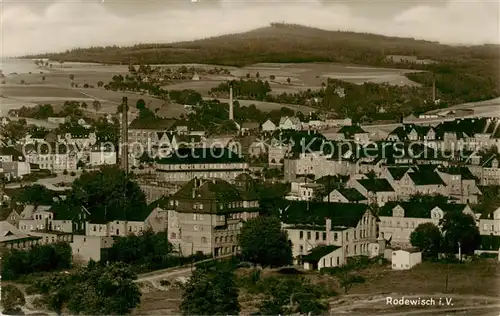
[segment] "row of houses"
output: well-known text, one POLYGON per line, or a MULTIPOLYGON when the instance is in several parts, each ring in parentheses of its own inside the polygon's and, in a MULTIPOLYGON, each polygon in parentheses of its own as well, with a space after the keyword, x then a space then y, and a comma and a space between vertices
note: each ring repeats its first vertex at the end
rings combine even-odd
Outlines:
MULTIPOLYGON (((114 237, 140 233, 148 228, 156 232, 167 231, 169 240, 180 254, 187 256, 199 252, 220 256, 237 252, 239 234, 244 221, 259 216, 260 205, 255 181, 249 174, 241 174, 232 183, 218 178, 192 179, 170 197, 163 197, 152 203, 147 209, 127 216, 104 217, 100 214, 94 214, 83 208, 69 212, 55 206, 26 206, 21 213, 13 211, 2 224, 2 244, 10 248, 23 249, 38 243, 49 243, 62 241, 71 242, 75 256, 82 260, 99 260, 103 249, 111 247, 114 237)), ((435 202, 423 203, 410 203, 398 201, 389 201, 379 208, 364 202, 352 202, 293 200, 284 200, 278 202, 282 228, 287 231, 292 247, 293 256, 299 261, 304 258, 316 268, 344 265, 348 257, 361 256, 378 256, 385 251, 386 246, 406 248, 410 245, 410 234, 420 224, 429 222, 438 225, 446 212, 462 212, 476 217, 482 235, 500 236, 500 208, 489 215, 475 214, 468 204, 435 202), (326 251, 316 262, 309 256, 316 257, 326 251)))

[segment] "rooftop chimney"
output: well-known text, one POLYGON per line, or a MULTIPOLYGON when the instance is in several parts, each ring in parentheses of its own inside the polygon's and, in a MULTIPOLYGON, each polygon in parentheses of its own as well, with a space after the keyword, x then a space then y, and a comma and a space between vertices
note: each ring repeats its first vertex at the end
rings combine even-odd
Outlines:
POLYGON ((229 88, 230 89, 229 102, 229 120, 233 121, 234 120, 233 113, 233 89, 231 84, 229 88))

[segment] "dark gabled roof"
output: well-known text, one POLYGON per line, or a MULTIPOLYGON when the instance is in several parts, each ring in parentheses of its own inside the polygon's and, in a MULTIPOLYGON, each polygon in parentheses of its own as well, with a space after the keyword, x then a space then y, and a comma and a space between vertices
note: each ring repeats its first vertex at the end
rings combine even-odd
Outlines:
POLYGON ((327 189, 329 185, 333 187, 335 186, 332 184, 344 184, 349 180, 349 176, 337 175, 326 175, 315 180, 315 184, 316 183, 323 185, 327 189))
POLYGON ((318 246, 314 248, 306 255, 302 257, 303 262, 304 261, 311 262, 317 262, 323 257, 327 255, 340 248, 342 247, 338 246, 330 245, 328 246, 318 246))
POLYGON ((394 167, 388 167, 387 169, 389 173, 390 173, 394 180, 399 180, 412 168, 408 166, 398 167, 400 166, 396 166, 394 167))
POLYGON ((408 173, 408 175, 417 186, 424 185, 443 185, 445 184, 442 179, 437 172, 427 171, 415 171, 417 172, 412 172, 408 173))
POLYGON ((439 124, 435 129, 437 138, 442 139, 445 133, 452 133, 456 135, 459 140, 466 137, 473 137, 476 133, 481 133, 485 130, 488 125, 487 118, 460 118, 453 121, 446 121, 439 124))
POLYGON ((240 193, 235 186, 224 180, 220 179, 193 179, 187 183, 178 191, 172 196, 172 199, 206 200, 217 201, 241 201, 240 193), (194 193, 194 199, 193 196, 193 191, 194 193))
POLYGON ((454 175, 461 175, 463 180, 476 180, 476 178, 471 172, 469 168, 465 167, 450 167, 452 166, 444 168, 444 167, 439 168, 439 171, 443 173, 454 175))
POLYGON ((358 179, 357 181, 365 188, 370 192, 393 192, 394 190, 390 183, 389 183, 387 179, 358 179))
POLYGON ((389 135, 394 135, 398 136, 398 139, 402 141, 404 140, 408 140, 408 134, 410 134, 414 129, 419 137, 419 138, 423 138, 431 129, 431 127, 427 126, 423 126, 412 124, 404 124, 401 126, 399 126, 390 133, 389 135))
POLYGON ((404 209, 404 218, 431 218, 431 210, 438 207, 445 212, 450 212, 458 211, 462 212, 467 206, 466 204, 444 203, 433 202, 429 203, 400 202, 390 201, 380 208, 378 214, 380 216, 386 216, 390 217, 393 215, 392 212, 395 207, 399 205, 404 209))
POLYGON ((13 161, 18 161, 19 156, 20 157, 24 157, 23 154, 12 146, 0 146, 0 156, 12 156, 13 161))
POLYGON ((496 159, 497 162, 500 162, 500 154, 496 153, 488 153, 490 154, 482 155, 481 158, 480 163, 482 167, 491 168, 492 166, 493 161, 496 159))
POLYGON ((358 124, 354 124, 356 125, 344 126, 337 132, 340 134, 344 134, 346 138, 352 138, 355 134, 368 133, 360 127, 358 124))
POLYGON ((244 161, 238 154, 226 148, 216 148, 212 147, 210 148, 180 148, 174 152, 168 157, 157 160, 157 164, 211 164, 216 163, 220 164, 227 163, 240 163, 244 161))
POLYGON ((286 224, 304 224, 325 225, 326 218, 330 218, 333 226, 337 226, 356 227, 363 216, 370 208, 367 204, 345 203, 308 202, 306 201, 283 201, 283 205, 281 208, 281 221, 286 224))
POLYGON ((354 202, 366 200, 366 197, 365 197, 357 190, 353 188, 341 188, 337 189, 337 191, 350 202, 354 202))

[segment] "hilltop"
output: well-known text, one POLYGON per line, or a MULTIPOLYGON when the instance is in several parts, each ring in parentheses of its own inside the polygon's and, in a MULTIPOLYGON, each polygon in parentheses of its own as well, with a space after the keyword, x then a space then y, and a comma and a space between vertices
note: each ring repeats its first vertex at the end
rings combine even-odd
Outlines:
POLYGON ((55 60, 112 63, 143 63, 147 64, 164 63, 198 63, 240 66, 262 62, 333 62, 375 65, 381 64, 387 55, 416 55, 420 58, 427 58, 437 60, 447 60, 451 57, 456 58, 474 58, 489 59, 498 57, 498 47, 494 45, 467 47, 455 47, 428 41, 393 37, 364 33, 331 31, 291 24, 273 23, 269 26, 256 29, 248 32, 226 35, 191 41, 166 44, 142 44, 126 47, 111 46, 105 47, 79 48, 60 53, 31 56, 38 58, 44 57, 55 60))

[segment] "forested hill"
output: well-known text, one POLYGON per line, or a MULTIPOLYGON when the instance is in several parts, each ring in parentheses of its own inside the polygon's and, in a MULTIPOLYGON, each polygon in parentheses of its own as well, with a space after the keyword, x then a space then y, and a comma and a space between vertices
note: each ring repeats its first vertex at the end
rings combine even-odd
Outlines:
POLYGON ((350 32, 330 31, 296 25, 274 23, 270 26, 243 33, 226 35, 193 41, 167 44, 143 44, 127 47, 119 47, 115 46, 75 49, 62 53, 41 55, 35 57, 48 57, 54 60, 99 62, 108 63, 141 63, 145 64, 164 63, 208 63, 239 66, 260 62, 304 62, 319 61, 339 62, 374 65, 382 63, 386 55, 416 55, 420 58, 427 58, 437 60, 468 58, 490 59, 498 56, 498 46, 454 47, 433 42, 404 38, 389 37, 371 34, 350 32))
POLYGON ((186 42, 167 44, 142 44, 129 47, 112 46, 70 50, 63 53, 34 56, 38 58, 49 58, 55 61, 78 61, 108 63, 163 64, 174 63, 200 63, 232 66, 240 66, 263 62, 287 63, 298 62, 333 62, 377 66, 384 66, 425 70, 426 72, 410 74, 406 76, 427 88, 432 86, 432 76, 435 76, 438 92, 446 97, 448 104, 454 104, 491 99, 500 96, 499 87, 499 61, 500 49, 499 45, 465 46, 452 46, 408 38, 400 38, 362 33, 330 31, 296 25, 275 23, 270 26, 239 34, 233 34, 186 42), (429 59, 439 62, 435 64, 393 63, 387 61, 386 55, 403 55, 416 56, 420 59, 429 59))

